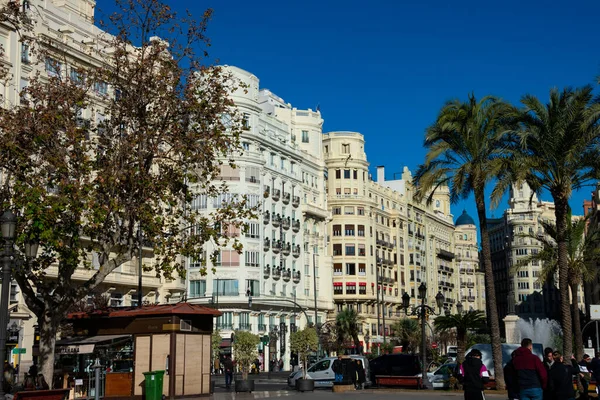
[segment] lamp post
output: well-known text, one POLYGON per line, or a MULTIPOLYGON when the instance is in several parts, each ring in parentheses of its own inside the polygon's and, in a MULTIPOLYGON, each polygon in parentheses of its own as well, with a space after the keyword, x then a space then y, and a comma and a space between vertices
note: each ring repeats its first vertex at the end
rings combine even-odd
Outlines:
POLYGON ((422 342, 421 346, 422 368, 422 378, 423 386, 427 388, 429 384, 427 376, 427 360, 426 337, 426 316, 427 312, 436 315, 441 315, 445 299, 444 295, 440 292, 435 296, 436 304, 438 308, 438 312, 436 314, 435 309, 425 304, 427 288, 424 282, 422 282, 418 289, 419 296, 421 300, 421 304, 416 306, 409 311, 410 305, 410 295, 406 291, 402 297, 402 307, 404 310, 406 315, 416 315, 421 317, 421 328, 422 342))
POLYGON ((367 330, 364 336, 365 344, 366 353, 367 352, 369 352, 369 343, 370 338, 369 331, 368 332, 369 327, 367 325, 367 330))

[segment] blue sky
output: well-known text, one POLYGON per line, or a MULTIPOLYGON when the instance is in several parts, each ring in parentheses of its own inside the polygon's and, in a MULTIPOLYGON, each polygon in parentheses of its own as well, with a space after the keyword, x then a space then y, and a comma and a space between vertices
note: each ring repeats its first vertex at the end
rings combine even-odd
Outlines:
MULTIPOLYGON (((426 154, 422 146, 424 131, 434 120, 445 100, 456 98, 465 99, 471 91, 478 97, 492 94, 517 104, 522 94, 529 93, 546 100, 550 87, 579 86, 591 83, 600 72, 600 34, 598 30, 599 0, 558 1, 510 0, 499 2, 466 1, 456 2, 438 1, 372 0, 368 2, 354 0, 288 1, 206 0, 184 1, 168 1, 176 10, 188 9, 199 16, 207 7, 215 9, 208 31, 212 44, 209 55, 223 64, 235 65, 252 72, 260 79, 261 87, 268 88, 298 108, 315 108, 319 103, 325 123, 323 131, 344 130, 358 131, 365 135, 367 153, 373 175, 376 165, 385 165, 388 180, 406 165, 414 172, 426 154)), ((571 205, 575 213, 581 213, 583 199, 590 197, 591 188, 585 188, 574 196, 571 205)), ((472 200, 452 206, 456 218, 464 207, 477 219, 472 200)), ((113 0, 98 0, 98 8, 107 10, 113 0)), ((506 205, 502 205, 488 214, 499 216, 506 205)))

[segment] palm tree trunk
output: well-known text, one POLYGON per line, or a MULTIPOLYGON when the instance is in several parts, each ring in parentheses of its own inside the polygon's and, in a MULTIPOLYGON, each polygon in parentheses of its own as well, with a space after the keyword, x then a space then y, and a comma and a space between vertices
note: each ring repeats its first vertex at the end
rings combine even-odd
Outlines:
POLYGON ((556 232, 557 239, 558 257, 559 287, 561 316, 561 325, 563 336, 563 354, 567 357, 572 354, 572 346, 573 336, 571 314, 568 274, 569 276, 568 259, 567 236, 567 218, 569 210, 568 201, 566 197, 561 193, 552 192, 552 196, 554 200, 555 204, 556 232))
POLYGON ((466 332, 461 329, 457 329, 457 363, 460 363, 459 364, 463 362, 465 357, 466 343, 466 332))
POLYGON ((485 282, 486 292, 487 296, 486 301, 489 305, 489 309, 488 322, 490 327, 495 380, 497 389, 504 390, 505 386, 503 370, 502 355, 501 339, 499 323, 498 310, 496 306, 497 302, 494 283, 494 278, 491 257, 491 253, 489 241, 489 236, 487 228, 485 197, 483 183, 480 187, 476 187, 474 191, 480 227, 481 243, 485 282))
POLYGON ((575 356, 577 360, 581 360, 583 357, 583 341, 581 329, 581 325, 578 300, 577 293, 578 295, 579 284, 576 282, 572 282, 571 287, 572 303, 573 329, 575 345, 575 356))

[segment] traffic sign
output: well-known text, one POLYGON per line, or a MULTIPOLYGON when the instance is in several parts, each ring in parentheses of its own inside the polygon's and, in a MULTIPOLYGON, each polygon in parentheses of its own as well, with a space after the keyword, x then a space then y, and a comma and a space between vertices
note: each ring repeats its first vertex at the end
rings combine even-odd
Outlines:
POLYGON ((26 354, 26 348, 13 348, 12 351, 12 353, 16 355, 17 354, 26 354))
POLYGON ((432 349, 436 349, 438 348, 438 344, 435 342, 434 341, 431 345, 432 349))

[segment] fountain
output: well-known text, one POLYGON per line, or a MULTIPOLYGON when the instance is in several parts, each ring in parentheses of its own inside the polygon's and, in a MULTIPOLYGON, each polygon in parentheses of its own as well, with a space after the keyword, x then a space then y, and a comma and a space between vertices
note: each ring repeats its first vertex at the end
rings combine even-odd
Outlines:
POLYGON ((548 347, 557 348, 562 348, 562 331, 558 322, 551 319, 540 319, 538 318, 534 320, 530 318, 529 320, 520 319, 516 322, 515 335, 516 343, 520 343, 523 338, 530 338, 533 342, 542 344, 544 348, 548 347))

